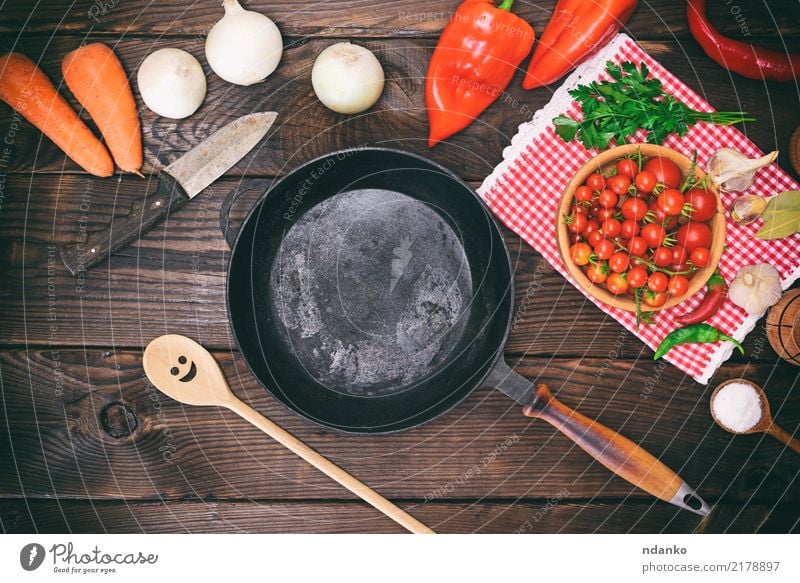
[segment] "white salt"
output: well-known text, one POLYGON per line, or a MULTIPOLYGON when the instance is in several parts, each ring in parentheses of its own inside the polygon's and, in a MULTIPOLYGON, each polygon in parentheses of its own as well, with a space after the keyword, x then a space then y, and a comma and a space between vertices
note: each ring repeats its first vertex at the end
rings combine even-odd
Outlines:
POLYGON ((750 430, 759 422, 763 415, 760 397, 757 391, 752 385, 742 382, 733 382, 726 385, 717 392, 712 403, 712 410, 715 417, 719 422, 732 432, 740 433, 750 430))

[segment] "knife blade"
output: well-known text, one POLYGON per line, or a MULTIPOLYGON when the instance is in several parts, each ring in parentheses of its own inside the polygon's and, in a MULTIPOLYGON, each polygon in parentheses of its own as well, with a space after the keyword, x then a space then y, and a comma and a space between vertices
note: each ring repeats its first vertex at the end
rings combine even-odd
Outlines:
POLYGON ((135 201, 126 215, 112 221, 105 229, 89 235, 85 239, 61 248, 61 258, 73 276, 83 272, 140 237, 148 230, 163 220, 171 213, 193 198, 230 169, 259 143, 265 137, 277 118, 277 112, 261 112, 240 117, 222 128, 159 173, 156 190, 142 199, 135 201))

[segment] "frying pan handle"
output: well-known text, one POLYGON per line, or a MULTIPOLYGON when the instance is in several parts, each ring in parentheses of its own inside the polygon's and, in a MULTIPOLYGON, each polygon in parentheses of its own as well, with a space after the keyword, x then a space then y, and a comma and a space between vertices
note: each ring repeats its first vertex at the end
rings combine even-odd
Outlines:
POLYGON ((568 437, 577 445, 611 471, 654 496, 679 507, 704 516, 711 512, 708 504, 672 470, 640 446, 605 426, 573 410, 556 399, 545 384, 535 386, 507 366, 502 360, 486 382, 523 403, 527 395, 531 402, 522 411, 528 417, 540 418, 548 422, 568 437))
POLYGON ((235 242, 241 228, 241 224, 232 224, 230 217, 230 213, 233 206, 236 202, 243 194, 256 190, 264 193, 272 183, 272 180, 254 180, 249 182, 245 185, 240 182, 235 188, 226 195, 221 205, 219 225, 229 247, 233 248, 235 242))

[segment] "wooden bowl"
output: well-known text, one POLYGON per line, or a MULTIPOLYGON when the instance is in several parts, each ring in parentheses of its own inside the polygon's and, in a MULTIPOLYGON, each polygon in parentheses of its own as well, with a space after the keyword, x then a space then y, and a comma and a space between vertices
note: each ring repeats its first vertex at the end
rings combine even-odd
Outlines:
MULTIPOLYGON (((576 189, 583 184, 589 175, 597 172, 604 173, 610 171, 619 159, 627 155, 635 154, 638 148, 644 158, 652 158, 658 156, 669 159, 676 163, 685 178, 691 167, 691 160, 682 154, 665 147, 649 144, 627 144, 603 152, 579 169, 568 185, 562 197, 555 223, 559 249, 566 268, 574 280, 592 296, 613 307, 634 312, 636 308, 634 299, 626 294, 614 295, 602 287, 591 282, 580 267, 572 262, 569 252, 570 246, 568 228, 561 218, 569 213, 576 189)), ((714 194, 717 200, 717 214, 707 222, 712 232, 711 255, 709 264, 692 275, 687 293, 679 297, 669 297, 663 306, 655 308, 641 304, 641 310, 651 312, 670 308, 692 296, 704 286, 716 268, 724 248, 726 218, 719 194, 712 184, 707 189, 714 194)), ((707 174, 697 166, 694 173, 699 180, 707 174)))

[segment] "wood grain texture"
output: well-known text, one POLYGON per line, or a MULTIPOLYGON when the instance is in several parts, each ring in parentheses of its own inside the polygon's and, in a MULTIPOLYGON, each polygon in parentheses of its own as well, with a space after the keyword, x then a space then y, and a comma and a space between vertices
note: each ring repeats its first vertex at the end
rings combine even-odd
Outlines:
MULTIPOLYGON (((182 122, 160 119, 144 107, 133 84, 144 132, 146 174, 170 163, 231 120, 249 112, 275 109, 281 114, 274 132, 259 148, 189 206, 82 280, 70 277, 50 246, 104 226, 148 190, 148 182, 131 176, 100 180, 86 175, 9 107, 0 104, 0 501, 0 530, 11 532, 401 532, 398 526, 231 413, 213 408, 184 407, 149 388, 141 368, 141 348, 160 333, 184 333, 213 348, 238 396, 440 532, 797 532, 800 528, 800 458, 768 436, 733 436, 713 425, 708 412, 710 389, 690 381, 667 363, 653 363, 650 350, 590 303, 516 236, 504 230, 515 268, 517 309, 506 358, 521 374, 550 384, 558 399, 633 439, 665 462, 717 508, 706 520, 655 500, 616 477, 543 422, 524 418, 519 407, 497 392, 481 388, 457 408, 426 426, 394 435, 363 438, 333 434, 292 414, 264 392, 232 347, 224 294, 227 248, 217 223, 221 201, 242 180, 280 176, 305 161, 333 150, 363 145, 390 146, 428 155, 476 185, 494 168, 518 126, 549 101, 553 87, 524 93, 519 72, 507 93, 466 131, 429 152, 422 83, 434 42, 459 0, 341 0, 311 4, 302 0, 245 0, 244 6, 270 14, 283 32, 286 49, 280 68, 265 83, 249 88, 230 86, 210 72, 203 54, 204 35, 222 13, 219 1, 53 0, 46 2, 4 2, 0 8, 0 50, 20 50, 38 62, 58 86, 62 56, 82 43, 100 40, 115 48, 132 79, 144 56, 163 46, 183 48, 197 56, 208 74, 209 95, 198 113, 182 122), (315 56, 336 38, 355 39, 375 51, 387 71, 387 88, 378 106, 361 116, 337 116, 320 105, 310 88, 310 68, 315 56)), ((782 149, 780 164, 789 169, 786 144, 799 121, 797 85, 764 84, 731 75, 706 58, 687 32, 683 2, 655 1, 640 4, 628 28, 649 52, 719 109, 748 110, 759 120, 743 129, 762 150, 782 149)), ((795 436, 800 426, 800 403, 796 397, 800 369, 780 362, 768 342, 762 322, 746 341, 747 357, 736 357, 722 367, 711 383, 742 376, 764 385, 777 421, 795 436)), ((736 3, 752 36, 746 37, 729 4, 714 0, 708 4, 713 23, 726 33, 781 49, 800 51, 796 0, 750 0, 736 3)), ((513 10, 541 32, 556 1, 517 1, 513 10)), ((242 199, 232 215, 240 221, 257 192, 242 199)))
MULTIPOLYGON (((28 503, 16 500, 0 500, 0 528, 7 533, 266 533, 403 533, 402 529, 364 504, 328 502, 232 502, 228 501, 127 503, 100 501, 69 501, 33 500, 28 503)), ((622 505, 617 502, 573 502, 556 495, 549 500, 543 501, 401 503, 406 509, 433 524, 439 533, 610 533, 784 533, 797 532, 800 507, 796 504, 769 505, 754 503, 744 505, 719 503, 705 521, 667 505, 635 502, 622 505)))
MULTIPOLYGON (((269 181, 230 179, 221 180, 130 247, 113 256, 108 264, 97 266, 81 280, 70 275, 50 245, 76 241, 82 232, 103 228, 114 216, 121 216, 148 187, 147 182, 131 175, 110 181, 75 175, 12 175, 5 182, 6 195, 0 215, 0 265, 5 276, 0 281, 0 301, 5 308, 0 327, 0 345, 144 347, 151 338, 166 333, 184 333, 210 348, 228 348, 232 345, 225 301, 225 274, 229 251, 219 228, 219 210, 224 198, 234 189, 262 186, 243 195, 231 215, 239 222, 269 181)), ((506 348, 508 354, 579 356, 600 358, 649 359, 653 352, 585 298, 515 234, 503 228, 515 271, 515 310, 512 334, 506 348)), ((747 357, 734 356, 735 360, 772 363, 778 359, 767 341, 763 321, 745 342, 747 357)))
MULTIPOLYGON (((353 499, 351 494, 257 430, 223 409, 184 406, 156 392, 144 378, 139 351, 58 350, 0 352, 5 414, 0 419, 0 450, 11 453, 0 460, 0 491, 5 496, 110 499, 353 499)), ((367 437, 336 434, 311 424, 285 409, 258 385, 237 353, 214 353, 237 396, 390 499, 546 499, 565 490, 570 498, 624 498, 653 500, 590 459, 585 453, 545 423, 522 416, 521 407, 499 392, 481 389, 452 411, 424 426, 395 434, 367 437)), ((529 358, 511 362, 523 376, 548 383, 560 400, 632 439, 676 471, 709 502, 722 498, 729 501, 797 502, 800 496, 800 457, 769 436, 734 436, 715 426, 708 411, 709 390, 684 380, 673 368, 649 361, 639 362, 529 358)), ((800 426, 800 402, 790 398, 799 381, 794 366, 726 365, 718 379, 745 376, 766 387, 776 419, 791 432, 800 426)))
MULTIPOLYGON (((94 32, 161 35, 204 35, 222 15, 221 2, 205 0, 182 2, 171 0, 154 4, 145 0, 108 0, 77 2, 70 0, 52 0, 39 4, 34 11, 28 3, 16 2, 4 7, 0 30, 16 32, 24 26, 25 32, 94 32)), ((343 0, 309 3, 302 0, 251 0, 242 2, 244 7, 264 13, 274 20, 284 35, 303 36, 429 36, 438 34, 461 0, 407 0, 401 3, 390 0, 343 0)), ((662 1, 642 3, 627 26, 633 33, 652 38, 686 37, 688 33, 683 3, 662 1)), ((800 31, 800 25, 791 15, 797 4, 790 0, 754 0, 742 2, 740 8, 751 36, 774 35, 777 29, 787 36, 800 31)), ((540 35, 552 12, 556 0, 536 2, 522 0, 515 3, 513 12, 526 19, 540 35)), ((711 2, 709 11, 715 24, 726 33, 742 36, 741 25, 722 1, 711 2)))
MULTIPOLYGON (((518 127, 549 101, 554 87, 525 92, 521 87, 522 71, 518 73, 505 94, 464 131, 431 150, 426 146, 428 128, 424 107, 424 78, 435 39, 383 39, 364 42, 381 60, 388 80, 380 102, 363 115, 345 116, 328 111, 315 97, 309 79, 314 58, 331 41, 311 38, 286 49, 281 67, 265 82, 254 87, 238 87, 224 82, 208 70, 208 95, 199 110, 188 119, 176 121, 158 117, 144 107, 133 84, 142 122, 145 151, 144 174, 170 163, 234 118, 257 111, 274 110, 281 114, 267 139, 231 171, 232 175, 280 176, 299 164, 335 150, 365 145, 394 147, 430 156, 466 179, 483 180, 497 164, 518 127)), ((741 127, 762 150, 781 150, 780 164, 789 169, 787 146, 792 130, 798 125, 797 94, 791 87, 757 82, 731 75, 703 55, 698 47, 690 43, 659 41, 641 43, 655 58, 669 64, 670 70, 720 110, 749 111, 759 121, 741 127)), ((13 172, 77 172, 81 171, 47 139, 4 104, 0 108, 0 140, 10 136, 12 142, 4 169, 13 172)), ((201 43, 188 39, 99 38, 115 48, 129 74, 133 75, 147 54, 165 46, 187 49, 205 63, 201 43)), ((57 37, 52 39, 28 38, 19 48, 40 64, 57 86, 60 81, 60 61, 67 52, 98 37, 57 37)), ((63 94, 72 99, 64 87, 63 94)))

